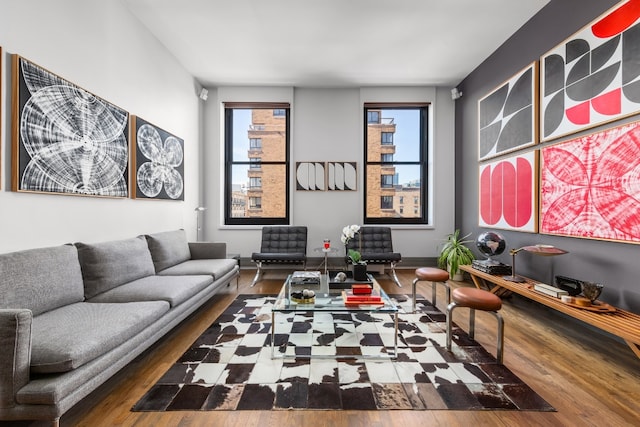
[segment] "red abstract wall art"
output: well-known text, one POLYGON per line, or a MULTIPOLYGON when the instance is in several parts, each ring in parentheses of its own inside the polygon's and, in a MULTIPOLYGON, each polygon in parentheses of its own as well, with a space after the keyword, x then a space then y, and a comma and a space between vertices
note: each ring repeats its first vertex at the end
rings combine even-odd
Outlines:
POLYGON ((541 141, 547 141, 640 112, 640 0, 628 0, 613 8, 546 54, 541 59, 541 141))
POLYGON ((640 243, 640 121, 624 125, 543 148, 541 152, 541 172, 540 233, 577 237, 640 243))
POLYGON ((479 226, 527 232, 537 232, 537 163, 538 155, 537 151, 531 151, 479 166, 479 226))

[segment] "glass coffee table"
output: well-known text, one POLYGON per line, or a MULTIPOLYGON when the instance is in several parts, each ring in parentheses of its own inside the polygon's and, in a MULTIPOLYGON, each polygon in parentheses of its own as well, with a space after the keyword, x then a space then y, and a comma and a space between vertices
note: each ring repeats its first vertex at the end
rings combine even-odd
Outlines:
POLYGON ((329 276, 323 273, 319 285, 294 286, 290 284, 291 275, 287 278, 281 289, 271 310, 272 314, 271 331, 271 358, 287 358, 291 357, 302 358, 356 358, 379 359, 393 359, 397 357, 398 326, 398 308, 374 278, 370 277, 374 289, 379 290, 382 304, 371 305, 367 304, 353 305, 345 305, 342 294, 343 289, 329 289, 329 276), (348 313, 352 314, 367 313, 374 315, 378 313, 391 314, 394 323, 393 354, 389 352, 372 355, 334 355, 322 354, 296 355, 275 355, 276 315, 292 313, 318 313, 341 314, 348 313), (304 288, 311 289, 315 292, 314 302, 308 303, 301 303, 291 300, 291 291, 299 291, 304 288))

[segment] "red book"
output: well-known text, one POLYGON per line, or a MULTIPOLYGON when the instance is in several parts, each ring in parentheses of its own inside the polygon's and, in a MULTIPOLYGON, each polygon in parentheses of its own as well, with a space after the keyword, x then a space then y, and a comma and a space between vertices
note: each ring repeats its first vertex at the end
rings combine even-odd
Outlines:
POLYGON ((384 305, 384 301, 345 301, 344 304, 346 306, 350 306, 369 305, 384 305))
POLYGON ((381 297, 380 292, 374 291, 370 294, 355 294, 349 290, 345 290, 343 293, 343 298, 345 302, 355 303, 359 302, 360 303, 381 303, 381 297))
POLYGON ((372 292, 372 288, 370 285, 366 284, 353 284, 351 289, 354 295, 355 294, 371 294, 372 292))

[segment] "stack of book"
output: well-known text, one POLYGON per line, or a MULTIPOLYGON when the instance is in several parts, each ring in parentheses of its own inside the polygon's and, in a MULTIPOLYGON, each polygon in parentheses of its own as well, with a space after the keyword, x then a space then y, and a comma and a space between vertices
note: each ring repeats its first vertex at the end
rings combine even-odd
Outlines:
POLYGON ((383 305, 384 303, 379 290, 375 290, 370 286, 366 284, 354 284, 351 289, 341 291, 345 306, 358 305, 383 305))
POLYGON ((290 284, 293 286, 306 286, 319 285, 321 273, 318 271, 296 271, 291 275, 290 284))
POLYGON ((472 260, 472 268, 476 269, 485 273, 495 275, 512 275, 512 266, 504 264, 498 262, 494 262, 489 260, 472 260))
POLYGON ((560 297, 564 295, 568 295, 567 291, 553 286, 541 283, 534 283, 534 290, 541 293, 557 298, 562 298, 560 297))

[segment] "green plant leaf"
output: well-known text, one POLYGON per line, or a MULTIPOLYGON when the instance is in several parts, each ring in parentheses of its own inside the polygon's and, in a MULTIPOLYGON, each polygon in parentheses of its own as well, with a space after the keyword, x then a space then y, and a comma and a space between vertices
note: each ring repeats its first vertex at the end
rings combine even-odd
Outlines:
POLYGON ((443 269, 449 269, 451 278, 457 272, 460 265, 466 265, 471 264, 475 257, 472 251, 465 244, 473 242, 467 238, 472 234, 470 233, 460 238, 460 230, 456 229, 454 233, 448 235, 438 258, 438 266, 443 269))
POLYGON ((360 252, 352 249, 349 249, 348 252, 348 256, 353 264, 356 264, 361 263, 362 260, 360 252))

